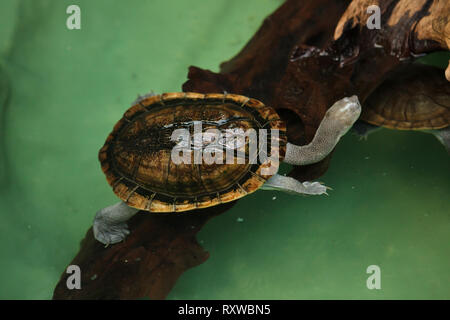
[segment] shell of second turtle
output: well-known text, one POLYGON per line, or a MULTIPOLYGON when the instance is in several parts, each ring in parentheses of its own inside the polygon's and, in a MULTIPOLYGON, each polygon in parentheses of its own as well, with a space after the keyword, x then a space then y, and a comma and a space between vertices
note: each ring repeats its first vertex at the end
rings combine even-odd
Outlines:
POLYGON ((442 70, 436 67, 418 64, 414 64, 405 66, 383 82, 369 97, 364 103, 360 119, 374 125, 381 126, 393 129, 409 130, 441 129, 450 126, 450 83, 445 78, 442 70))

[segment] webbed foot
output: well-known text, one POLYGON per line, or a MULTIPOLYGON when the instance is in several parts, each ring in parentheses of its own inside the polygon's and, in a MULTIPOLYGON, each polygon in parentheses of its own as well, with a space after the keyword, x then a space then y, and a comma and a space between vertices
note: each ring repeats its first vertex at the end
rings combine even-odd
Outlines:
POLYGON ((261 188, 261 189, 266 190, 276 190, 285 192, 293 194, 310 195, 320 195, 324 194, 328 195, 327 190, 332 188, 327 187, 319 182, 301 182, 291 177, 276 174, 269 178, 261 188))
POLYGON ((138 209, 130 207, 122 201, 114 205, 102 209, 97 212, 93 224, 94 237, 103 244, 114 244, 123 241, 130 232, 127 225, 126 221, 138 212, 138 209))
POLYGON ((309 182, 307 181, 302 183, 305 188, 305 192, 302 193, 313 195, 319 195, 324 194, 328 195, 327 190, 332 188, 330 188, 324 185, 319 182, 309 182))
POLYGON ((127 223, 124 222, 116 224, 109 223, 104 219, 100 218, 96 218, 93 224, 93 228, 94 236, 97 240, 106 245, 113 244, 123 241, 130 232, 128 229, 127 223))

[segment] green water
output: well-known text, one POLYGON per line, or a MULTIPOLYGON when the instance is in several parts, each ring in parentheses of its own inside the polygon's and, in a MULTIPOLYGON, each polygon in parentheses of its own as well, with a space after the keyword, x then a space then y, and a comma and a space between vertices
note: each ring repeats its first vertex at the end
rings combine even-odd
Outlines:
MULTIPOLYGON (((97 153, 114 124, 137 95, 149 92, 179 91, 186 78, 188 65, 194 65, 217 71, 219 63, 235 55, 257 29, 264 18, 282 3, 274 0, 200 0, 178 1, 159 0, 122 1, 2 0, 0 4, 0 43, 1 65, 0 84, 10 79, 11 93, 8 108, 2 109, 1 142, 7 157, 0 158, 0 211, 2 222, 0 226, 0 299, 49 299, 62 271, 78 251, 79 244, 98 209, 117 201, 100 170, 97 153), (81 7, 82 30, 68 30, 66 9, 72 3, 81 7)), ((297 197, 269 191, 260 191, 239 201, 233 209, 209 222, 197 237, 211 254, 207 262, 184 273, 170 294, 169 299, 250 299, 355 298, 370 299, 393 298, 450 299, 450 260, 449 159, 444 149, 434 137, 423 133, 382 130, 373 134, 368 141, 360 141, 353 135, 346 135, 339 144, 327 173, 320 180, 334 188, 329 197, 297 197), (377 264, 381 269, 381 290, 369 290, 366 286, 366 267, 377 264)), ((0 89, 0 103, 6 96, 5 90, 0 89)))

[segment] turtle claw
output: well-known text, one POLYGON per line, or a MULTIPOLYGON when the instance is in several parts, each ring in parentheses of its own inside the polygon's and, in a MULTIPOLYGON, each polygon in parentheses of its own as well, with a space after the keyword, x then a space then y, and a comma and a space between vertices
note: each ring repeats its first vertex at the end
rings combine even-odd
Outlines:
POLYGON ((110 244, 114 244, 123 241, 130 232, 126 223, 125 222, 114 224, 109 223, 103 219, 99 218, 94 220, 93 228, 94 236, 97 240, 106 245, 106 248, 110 244))
POLYGON ((367 141, 368 139, 368 135, 363 135, 361 136, 360 134, 359 139, 359 141, 367 141))
MULTIPOLYGON (((333 188, 328 186, 323 186, 327 189, 325 190, 335 190, 333 188)), ((322 185, 324 185, 324 182, 320 181, 316 182, 319 183, 322 185)))
POLYGON ((133 106, 134 105, 139 104, 139 103, 147 98, 151 97, 156 95, 152 89, 149 93, 142 95, 142 96, 138 94, 138 95, 135 101, 133 101, 131 105, 133 106))
POLYGON ((305 187, 305 191, 304 193, 313 195, 317 195, 326 194, 327 196, 327 189, 329 188, 319 182, 303 182, 303 186, 305 187))
POLYGON ((359 142, 360 141, 367 141, 368 139, 368 134, 361 133, 357 132, 353 127, 352 130, 352 135, 356 136, 359 142))

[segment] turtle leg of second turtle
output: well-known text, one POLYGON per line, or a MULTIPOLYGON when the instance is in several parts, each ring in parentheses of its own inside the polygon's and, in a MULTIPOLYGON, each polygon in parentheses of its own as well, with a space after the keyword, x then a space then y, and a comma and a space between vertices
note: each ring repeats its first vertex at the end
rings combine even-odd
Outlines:
POLYGON ((444 145, 449 155, 450 153, 450 126, 442 129, 432 130, 426 130, 424 131, 432 134, 444 145))
POLYGON ((130 207, 121 200, 119 203, 102 209, 97 212, 94 219, 93 228, 94 236, 97 240, 106 245, 113 244, 123 241, 129 233, 128 227, 126 222, 140 210, 130 207))
POLYGON ((353 133, 358 136, 359 136, 360 140, 367 140, 369 134, 373 133, 379 130, 383 127, 376 126, 360 120, 359 120, 357 121, 356 121, 351 129, 352 133, 353 133))
MULTIPOLYGON (((362 139, 367 140, 368 135, 382 128, 378 126, 367 123, 359 120, 354 124, 352 128, 352 132, 359 136, 362 139)), ((430 133, 434 135, 443 145, 446 149, 450 155, 450 126, 442 129, 424 130, 422 132, 430 133)))

